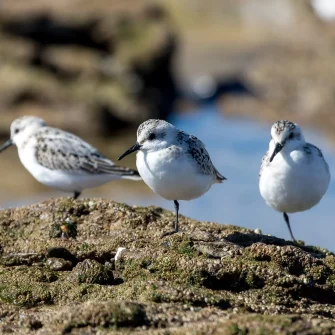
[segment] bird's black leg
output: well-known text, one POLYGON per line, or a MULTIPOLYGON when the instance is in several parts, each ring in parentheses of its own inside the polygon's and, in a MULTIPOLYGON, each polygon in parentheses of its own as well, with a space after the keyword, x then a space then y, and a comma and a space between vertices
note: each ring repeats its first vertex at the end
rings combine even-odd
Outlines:
POLYGON ((175 211, 176 215, 175 224, 175 229, 172 231, 165 233, 162 235, 161 234, 161 238, 165 237, 166 236, 172 235, 178 232, 179 230, 178 213, 179 215, 179 204, 177 200, 174 200, 175 211))
POLYGON ((287 213, 284 212, 283 215, 285 221, 289 230, 290 235, 293 242, 297 243, 297 242, 294 237, 290 226, 289 218, 287 214, 287 213))
POLYGON ((80 196, 81 192, 79 192, 75 191, 73 197, 74 200, 78 198, 80 196))
POLYGON ((179 204, 177 200, 174 200, 174 204, 176 216, 175 225, 175 232, 178 232, 179 230, 179 224, 178 220, 179 210, 179 204))

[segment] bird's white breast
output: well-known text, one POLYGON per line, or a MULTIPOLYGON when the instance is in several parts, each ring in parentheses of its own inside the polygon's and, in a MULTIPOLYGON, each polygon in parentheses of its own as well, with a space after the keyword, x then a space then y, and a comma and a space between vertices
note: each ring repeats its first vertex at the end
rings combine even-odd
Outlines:
POLYGON ((44 167, 38 163, 36 156, 36 147, 37 143, 36 138, 32 137, 23 145, 18 147, 18 154, 21 162, 26 169, 39 181, 43 183, 47 184, 50 179, 51 182, 52 178, 50 174, 50 170, 44 167))
POLYGON ((303 150, 295 150, 287 154, 281 152, 275 156, 272 162, 265 165, 261 172, 260 181, 259 185, 261 194, 269 206, 278 211, 292 213, 309 209, 319 202, 327 190, 329 184, 330 178, 328 167, 323 158, 317 154, 314 148, 310 154, 306 154, 303 150))
POLYGON ((137 168, 142 178, 149 187, 156 193, 168 200, 190 200, 199 197, 208 191, 213 182, 213 176, 200 173, 197 168, 196 163, 189 156, 184 153, 183 149, 174 146, 165 149, 154 151, 139 151, 137 154, 137 168))

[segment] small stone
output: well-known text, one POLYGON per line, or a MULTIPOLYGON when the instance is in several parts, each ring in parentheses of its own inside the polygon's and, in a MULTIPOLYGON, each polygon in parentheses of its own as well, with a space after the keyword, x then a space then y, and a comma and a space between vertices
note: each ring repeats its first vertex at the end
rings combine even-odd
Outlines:
POLYGON ((236 254, 242 248, 237 245, 228 241, 222 240, 224 241, 212 242, 196 242, 194 245, 194 249, 198 251, 202 254, 206 255, 211 258, 229 258, 236 254))
POLYGON ((47 258, 46 264, 51 270, 58 271, 64 271, 71 270, 73 267, 73 265, 71 261, 60 258, 49 258, 48 260, 47 258))
POLYGON ((195 241, 212 242, 217 241, 217 238, 212 234, 208 232, 200 230, 194 230, 196 231, 192 232, 191 238, 194 242, 195 241))
POLYGON ((84 261, 77 264, 73 271, 73 275, 75 279, 78 283, 97 284, 105 285, 110 284, 114 281, 113 273, 109 266, 107 267, 94 260, 89 259, 85 259, 84 261))
POLYGON ((262 230, 260 228, 256 228, 254 231, 255 234, 262 234, 262 230))

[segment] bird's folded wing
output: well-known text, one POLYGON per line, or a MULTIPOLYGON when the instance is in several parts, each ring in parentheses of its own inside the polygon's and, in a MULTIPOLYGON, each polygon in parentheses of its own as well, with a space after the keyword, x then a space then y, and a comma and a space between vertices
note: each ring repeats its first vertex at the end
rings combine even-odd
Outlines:
POLYGON ((182 133, 180 136, 184 135, 184 139, 187 144, 187 150, 188 154, 192 156, 192 158, 196 161, 199 171, 203 174, 210 175, 214 175, 218 181, 222 181, 226 179, 223 175, 221 175, 215 167, 212 162, 209 154, 206 149, 204 144, 197 137, 181 132, 182 133))
POLYGON ((89 144, 73 134, 54 128, 46 127, 41 129, 36 135, 37 140, 36 157, 39 164, 51 170, 61 170, 71 172, 94 174, 136 175, 137 175, 137 172, 127 168, 117 166, 110 160, 105 157, 89 144))

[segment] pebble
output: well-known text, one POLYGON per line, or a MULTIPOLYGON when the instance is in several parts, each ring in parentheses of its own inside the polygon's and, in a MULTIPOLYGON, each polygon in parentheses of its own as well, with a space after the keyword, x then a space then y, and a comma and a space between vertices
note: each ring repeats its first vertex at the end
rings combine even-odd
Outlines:
POLYGON ((58 271, 68 271, 72 269, 73 267, 73 265, 71 261, 60 258, 48 258, 46 262, 46 264, 51 270, 58 271))

